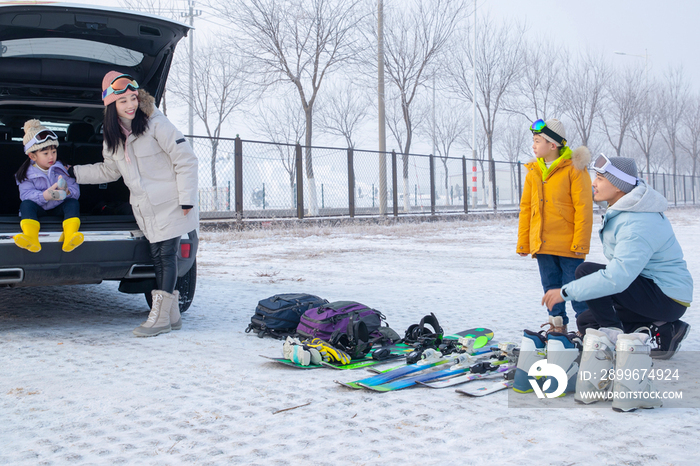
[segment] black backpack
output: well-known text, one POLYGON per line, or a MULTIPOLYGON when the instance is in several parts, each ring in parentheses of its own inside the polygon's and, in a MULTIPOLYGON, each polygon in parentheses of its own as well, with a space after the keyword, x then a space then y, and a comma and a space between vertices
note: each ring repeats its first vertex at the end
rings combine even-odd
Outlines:
POLYGON ((266 335, 283 340, 287 336, 295 334, 302 314, 308 309, 319 307, 329 302, 317 296, 306 294, 279 294, 270 297, 259 302, 251 319, 251 322, 245 331, 248 333, 254 330, 260 338, 266 335))

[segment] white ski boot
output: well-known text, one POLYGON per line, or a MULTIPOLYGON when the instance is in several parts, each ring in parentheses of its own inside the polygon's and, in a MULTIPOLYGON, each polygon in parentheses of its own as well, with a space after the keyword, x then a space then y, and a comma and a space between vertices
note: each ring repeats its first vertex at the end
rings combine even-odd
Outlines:
POLYGON ((588 328, 583 340, 583 350, 579 372, 576 383, 575 401, 584 404, 590 404, 602 400, 609 400, 612 392, 612 378, 609 372, 614 369, 615 353, 615 345, 618 335, 623 334, 622 330, 614 328, 603 328, 599 330, 588 328))
MULTIPOLYGON (((578 374, 580 359, 580 352, 583 345, 579 336, 574 333, 565 334, 559 333, 549 333, 547 341, 547 363, 557 365, 566 372, 567 378, 567 385, 561 396, 575 391, 576 383, 576 379, 578 374)), ((543 393, 553 393, 557 391, 559 381, 553 377, 547 377, 545 384, 549 383, 547 386, 543 385, 543 393)))
POLYGON ((657 393, 654 389, 653 382, 648 376, 652 366, 652 360, 650 355, 651 347, 649 343, 650 336, 641 332, 631 334, 622 334, 618 336, 616 346, 615 378, 613 385, 613 399, 612 406, 613 410, 623 412, 633 411, 639 408, 649 409, 663 406, 661 399, 656 397, 657 393))

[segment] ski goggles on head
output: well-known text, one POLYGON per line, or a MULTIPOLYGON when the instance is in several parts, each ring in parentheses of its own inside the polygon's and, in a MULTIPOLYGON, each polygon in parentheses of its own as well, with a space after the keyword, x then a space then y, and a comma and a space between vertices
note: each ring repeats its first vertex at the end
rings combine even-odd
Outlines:
POLYGON ((624 182, 632 185, 636 186, 638 182, 638 179, 626 173, 614 166, 610 160, 603 154, 601 153, 599 157, 594 161, 593 165, 593 169, 598 173, 602 174, 609 173, 624 182))
POLYGON ((45 142, 50 139, 53 140, 58 140, 58 136, 54 132, 50 130, 42 130, 33 137, 28 143, 24 145, 24 150, 26 154, 32 146, 45 142))
POLYGON ((530 130, 535 134, 539 134, 541 133, 546 135, 555 141, 562 146, 565 146, 567 143, 566 139, 562 137, 547 127, 545 120, 539 119, 531 124, 530 130))
POLYGON ((103 91, 102 96, 102 101, 111 94, 120 95, 124 93, 130 89, 133 91, 140 89, 138 83, 129 75, 124 74, 115 78, 109 86, 108 88, 103 91))

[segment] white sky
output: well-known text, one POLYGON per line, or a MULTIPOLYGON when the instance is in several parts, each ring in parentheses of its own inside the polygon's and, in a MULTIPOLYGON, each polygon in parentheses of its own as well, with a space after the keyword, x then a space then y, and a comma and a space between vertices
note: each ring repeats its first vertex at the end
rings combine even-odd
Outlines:
MULTIPOLYGON (((541 0, 534 2, 519 0, 477 0, 477 15, 491 14, 496 19, 524 21, 528 27, 527 35, 535 44, 538 37, 560 43, 571 54, 587 50, 602 54, 613 66, 639 66, 642 70, 645 65, 645 50, 648 55, 649 80, 662 79, 670 67, 682 66, 686 79, 694 90, 700 89, 700 66, 694 44, 700 43, 700 29, 695 25, 700 14, 700 2, 672 0, 661 3, 648 0, 591 0, 583 1, 541 0), (615 50, 640 57, 616 55, 615 50)), ((203 10, 204 15, 195 19, 195 39, 198 31, 210 31, 222 22, 197 0, 195 8, 203 10)), ((231 136, 240 133, 244 139, 260 139, 246 127, 244 117, 233 115, 230 121, 230 130, 226 131, 231 136)), ((364 129, 359 148, 376 149, 376 122, 369 121, 364 129)), ((171 117, 186 131, 186 120, 185 109, 169 108, 171 117)), ((425 144, 418 138, 410 151, 414 153, 430 153, 432 148, 431 144, 425 144)), ((315 144, 344 145, 342 141, 323 140, 323 136, 316 130, 315 144)), ((119 6, 118 0, 83 0, 82 3, 119 6)), ((387 137, 387 149, 398 148, 393 140, 387 137)), ((195 125, 195 134, 203 134, 203 129, 195 125)), ((187 0, 180 0, 183 11, 187 6, 187 0)), ((385 0, 386 5, 401 0, 385 0)), ((178 47, 186 47, 186 39, 178 47)))

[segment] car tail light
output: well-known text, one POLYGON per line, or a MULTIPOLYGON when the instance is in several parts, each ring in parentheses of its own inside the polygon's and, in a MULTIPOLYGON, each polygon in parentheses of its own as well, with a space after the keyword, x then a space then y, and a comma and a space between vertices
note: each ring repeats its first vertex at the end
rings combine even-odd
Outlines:
POLYGON ((191 244, 181 244, 181 256, 186 259, 190 257, 191 248, 191 244))

